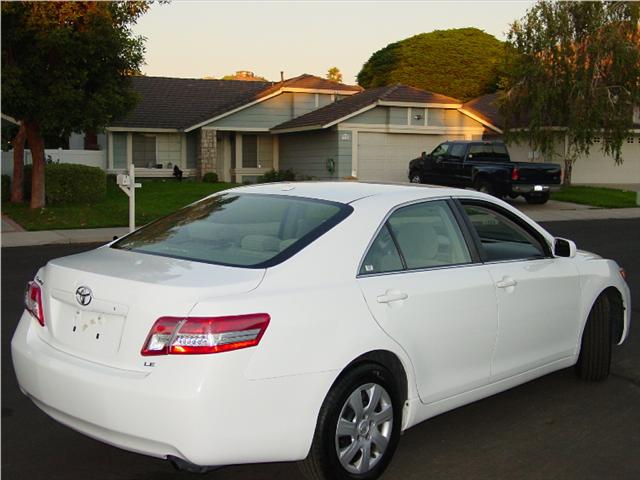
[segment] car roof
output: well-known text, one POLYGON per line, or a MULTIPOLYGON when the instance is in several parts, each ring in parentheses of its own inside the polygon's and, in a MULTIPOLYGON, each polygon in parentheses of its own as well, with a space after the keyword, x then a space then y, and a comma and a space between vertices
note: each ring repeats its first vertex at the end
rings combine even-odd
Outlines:
POLYGON ((431 185, 392 183, 382 183, 351 181, 305 181, 303 182, 283 182, 243 186, 228 191, 244 193, 293 196, 311 198, 342 203, 350 203, 366 197, 397 194, 407 193, 412 196, 416 195, 425 198, 433 197, 452 196, 462 191, 457 189, 431 185))

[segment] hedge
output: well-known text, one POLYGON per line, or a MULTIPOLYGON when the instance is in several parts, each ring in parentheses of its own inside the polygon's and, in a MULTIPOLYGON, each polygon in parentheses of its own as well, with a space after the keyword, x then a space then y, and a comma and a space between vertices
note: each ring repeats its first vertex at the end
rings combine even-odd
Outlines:
MULTIPOLYGON (((74 203, 91 203, 103 200, 106 196, 106 172, 99 168, 82 165, 72 164, 55 163, 45 165, 45 196, 47 204, 74 203)), ((25 182, 24 186, 25 198, 31 198, 31 177, 32 165, 26 165, 24 172, 25 182)))
POLYGON ((213 172, 208 172, 203 175, 202 181, 206 183, 217 183, 218 181, 218 177, 217 173, 213 172))
POLYGON ((10 177, 7 175, 2 175, 1 178, 1 195, 2 201, 8 201, 10 198, 10 177))

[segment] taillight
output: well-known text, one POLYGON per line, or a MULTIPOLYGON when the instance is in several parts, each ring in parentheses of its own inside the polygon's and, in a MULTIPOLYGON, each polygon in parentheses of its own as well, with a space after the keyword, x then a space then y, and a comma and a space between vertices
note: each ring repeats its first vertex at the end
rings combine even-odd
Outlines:
POLYGON ((620 267, 619 270, 620 275, 626 282, 626 272, 624 268, 620 267))
POLYGON ((42 294, 40 286, 34 281, 29 281, 25 293, 25 307, 38 322, 43 326, 45 325, 44 313, 42 305, 42 294))
POLYGON ((145 356, 175 354, 210 354, 240 349, 258 345, 270 321, 270 315, 263 313, 245 315, 217 317, 190 317, 186 318, 172 317, 161 317, 154 323, 142 349, 141 354, 145 356))
POLYGON ((519 168, 515 167, 514 167, 511 174, 511 180, 513 180, 514 181, 519 179, 520 171, 519 173, 519 168))

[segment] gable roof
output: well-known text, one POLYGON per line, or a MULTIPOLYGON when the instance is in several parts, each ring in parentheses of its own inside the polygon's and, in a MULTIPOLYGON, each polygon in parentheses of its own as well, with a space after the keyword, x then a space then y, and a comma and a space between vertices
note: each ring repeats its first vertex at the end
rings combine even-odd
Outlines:
POLYGON ((342 84, 310 75, 306 74, 280 82, 200 79, 191 79, 160 77, 136 76, 131 78, 133 88, 140 96, 139 102, 127 116, 111 123, 110 127, 164 129, 183 130, 264 98, 283 90, 292 89, 301 89, 324 90, 349 94, 361 91, 361 87, 342 84))
POLYGON ((447 96, 399 84, 395 84, 366 90, 303 115, 273 127, 272 131, 276 131, 319 128, 325 128, 367 108, 372 108, 379 104, 394 103, 437 104, 450 105, 454 108, 461 105, 460 101, 447 96))
POLYGON ((504 121, 503 117, 499 111, 497 102, 498 98, 498 92, 480 96, 463 104, 461 109, 478 117, 486 123, 501 130, 504 125, 504 121))

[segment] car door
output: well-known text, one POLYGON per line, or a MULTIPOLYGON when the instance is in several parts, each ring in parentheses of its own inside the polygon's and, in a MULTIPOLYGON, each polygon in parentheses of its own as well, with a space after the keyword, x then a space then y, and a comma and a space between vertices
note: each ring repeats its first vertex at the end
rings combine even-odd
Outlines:
POLYGON ((413 364, 420 398, 426 404, 487 384, 489 380, 491 359, 496 338, 497 322, 497 310, 493 282, 486 268, 470 250, 448 200, 433 200, 403 206, 393 211, 375 236, 362 262, 357 280, 372 314, 381 328, 407 352, 413 364))
POLYGON ((443 177, 446 178, 446 184, 453 186, 460 186, 464 185, 463 170, 463 158, 466 148, 466 144, 456 143, 452 143, 446 155, 443 156, 440 163, 440 169, 441 167, 443 177))
POLYGON ((580 284, 578 272, 570 259, 553 257, 543 237, 527 224, 512 214, 488 202, 463 202, 463 207, 478 242, 478 248, 493 280, 498 303, 499 316, 498 337, 492 365, 492 381, 500 380, 573 355, 579 335, 579 316, 580 284))

